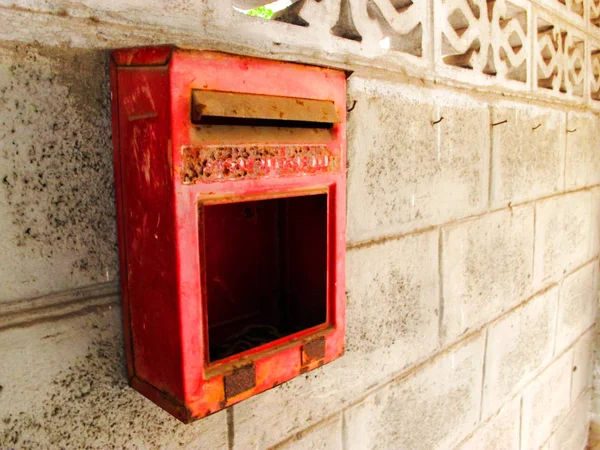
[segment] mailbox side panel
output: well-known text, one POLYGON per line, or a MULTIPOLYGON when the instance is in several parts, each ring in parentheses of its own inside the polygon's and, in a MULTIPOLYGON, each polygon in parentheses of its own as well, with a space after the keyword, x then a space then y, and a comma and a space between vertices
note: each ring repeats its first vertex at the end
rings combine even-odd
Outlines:
MULTIPOLYGON (((124 324, 130 382, 135 388, 182 420, 187 421, 189 416, 183 405, 179 291, 174 210, 174 196, 171 171, 170 82, 168 66, 118 66, 114 61, 111 69, 113 104, 114 156, 117 211, 119 227, 124 324)), ((125 53, 121 52, 117 56, 122 57, 125 53)))

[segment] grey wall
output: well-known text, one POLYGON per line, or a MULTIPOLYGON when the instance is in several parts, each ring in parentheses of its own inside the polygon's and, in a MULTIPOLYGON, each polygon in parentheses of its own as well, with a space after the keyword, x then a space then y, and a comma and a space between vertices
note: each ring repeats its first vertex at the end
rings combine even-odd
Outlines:
MULTIPOLYGON (((424 35, 419 56, 404 48, 399 18, 390 51, 379 46, 381 27, 372 28, 352 1, 362 44, 330 33, 338 18, 337 2, 306 2, 304 16, 312 22, 308 28, 235 15, 227 2, 179 2, 168 7, 160 2, 62 2, 53 5, 23 0, 16 6, 0 3, 0 96, 0 383, 0 448, 305 448, 474 449, 582 448, 587 440, 600 247, 600 154, 592 56, 585 60, 583 95, 539 87, 532 34, 527 34, 527 81, 518 81, 505 74, 485 75, 482 68, 462 69, 439 61, 445 54, 433 45, 440 36, 432 24, 446 17, 438 3, 413 9, 406 21, 422 23, 424 35), (348 162, 347 353, 336 361, 199 422, 183 426, 126 385, 119 303, 106 49, 159 41, 331 65, 355 70, 348 83, 348 104, 356 103, 348 122, 348 162)), ((594 3, 586 1, 585 18, 550 1, 518 4, 531 16, 548 14, 553 21, 585 37, 585 49, 591 49, 599 32, 583 20, 592 19, 594 3)))

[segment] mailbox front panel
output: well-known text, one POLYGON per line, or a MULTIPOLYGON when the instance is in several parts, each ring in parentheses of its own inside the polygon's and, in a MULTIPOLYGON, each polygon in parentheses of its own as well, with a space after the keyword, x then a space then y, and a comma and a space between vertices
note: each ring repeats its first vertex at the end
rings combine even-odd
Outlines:
POLYGON ((114 51, 112 69, 114 147, 124 313, 129 373, 133 386, 185 422, 201 418, 322 365, 344 354, 345 191, 345 73, 330 69, 211 52, 159 47, 114 51))

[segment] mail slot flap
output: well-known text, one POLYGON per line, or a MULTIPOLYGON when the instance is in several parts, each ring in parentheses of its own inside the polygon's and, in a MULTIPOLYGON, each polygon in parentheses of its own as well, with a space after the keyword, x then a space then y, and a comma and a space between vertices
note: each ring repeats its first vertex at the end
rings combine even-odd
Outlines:
MULTIPOLYGON (((305 122, 319 124, 337 124, 340 120, 332 101, 273 96, 239 93, 201 90, 193 90, 192 120, 197 123, 201 123, 203 117, 214 117, 238 119, 254 119, 274 121, 305 122)), ((284 123, 279 126, 286 126, 284 123)))

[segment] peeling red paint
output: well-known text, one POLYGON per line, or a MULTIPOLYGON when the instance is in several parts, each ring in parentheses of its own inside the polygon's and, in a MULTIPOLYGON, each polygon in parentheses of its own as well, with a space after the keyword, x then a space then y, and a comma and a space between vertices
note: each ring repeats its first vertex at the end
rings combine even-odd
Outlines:
POLYGON ((250 146, 209 146, 185 148, 183 152, 183 183, 208 182, 214 182, 250 178, 260 178, 310 175, 335 171, 337 167, 337 159, 325 145, 254 145, 250 146))

